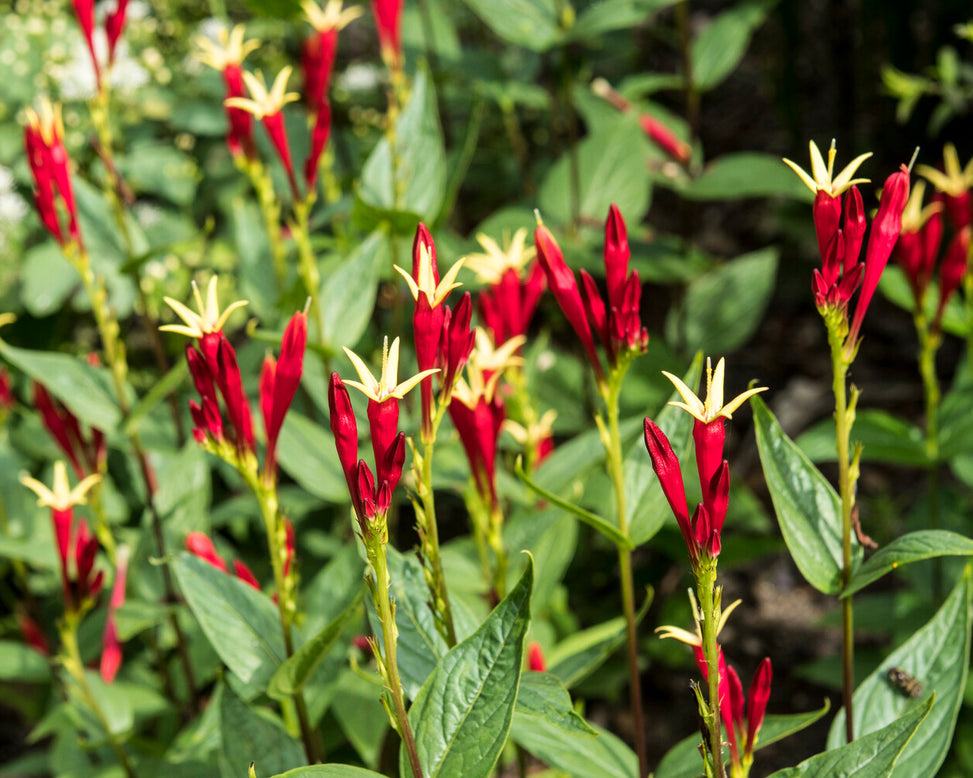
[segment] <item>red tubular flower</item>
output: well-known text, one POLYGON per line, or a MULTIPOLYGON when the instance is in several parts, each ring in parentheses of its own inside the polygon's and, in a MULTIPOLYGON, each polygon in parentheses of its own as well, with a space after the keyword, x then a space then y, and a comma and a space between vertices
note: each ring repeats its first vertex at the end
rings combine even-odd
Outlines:
MULTIPOLYGON (((253 125, 253 118, 250 113, 240 108, 236 108, 225 105, 224 110, 227 116, 228 128, 226 139, 227 145, 232 155, 236 157, 242 154, 251 159, 256 158, 256 150, 253 125)), ((227 64, 222 71, 226 91, 224 100, 231 98, 246 98, 246 93, 243 78, 243 68, 237 64, 227 64)))
POLYGON ((853 348, 857 341, 862 321, 901 230, 902 216, 909 194, 909 170, 903 165, 899 171, 891 175, 885 182, 877 215, 873 221, 866 251, 864 277, 854 316, 846 342, 853 348))
MULTIPOLYGON (((399 402, 397 398, 390 397, 380 402, 370 399, 367 406, 367 414, 378 483, 389 479, 390 472, 386 468, 386 455, 393 450, 393 445, 398 434, 399 402)), ((393 463, 388 462, 390 468, 393 463)))
POLYGON ((443 335, 436 364, 441 370, 441 384, 447 398, 450 396, 457 377, 460 375, 468 360, 475 344, 475 332, 470 328, 472 313, 472 305, 470 293, 465 293, 454 311, 446 306, 443 329, 443 335))
POLYGON ((329 102, 325 100, 317 110, 311 141, 311 149, 304 165, 304 177, 308 191, 314 190, 316 182, 320 158, 327 145, 330 133, 331 121, 331 114, 329 102))
POLYGON ((77 218, 77 211, 70 178, 70 160, 63 144, 64 133, 60 106, 43 101, 38 112, 26 109, 27 121, 24 132, 24 140, 28 161, 35 183, 35 201, 41 221, 62 247, 66 241, 58 215, 58 198, 68 217, 68 235, 78 246, 82 243, 77 218))
POLYGON ((400 20, 403 4, 402 0, 372 0, 371 5, 379 38, 382 55, 389 67, 395 70, 400 70, 402 62, 402 51, 400 33, 400 20))
POLYGON ((546 661, 540 644, 536 641, 531 641, 528 647, 528 670, 538 672, 546 672, 546 661))
POLYGON ((110 67, 114 64, 115 52, 117 43, 123 31, 126 20, 126 15, 128 0, 117 0, 117 4, 115 9, 107 13, 105 19, 105 28, 108 46, 108 62, 110 67))
POLYGON ((26 613, 18 609, 16 616, 18 627, 26 643, 44 656, 50 656, 50 647, 46 637, 40 626, 26 613))
POLYGON ((301 4, 306 18, 315 31, 305 39, 302 51, 302 65, 305 81, 305 97, 309 111, 314 114, 318 113, 322 105, 326 103, 328 95, 328 89, 338 42, 338 31, 363 13, 359 5, 342 10, 342 0, 330 0, 322 7, 312 0, 306 0, 301 4))
POLYGON ((765 656, 754 675, 748 694, 747 711, 747 737, 745 749, 746 756, 752 754, 761 727, 763 722, 770 694, 772 675, 771 659, 765 656))
POLYGON ((357 423, 347 389, 337 372, 332 372, 329 387, 329 400, 330 422, 338 455, 356 514, 361 515, 361 506, 358 497, 357 483, 358 455, 358 440, 357 423))
POLYGON ((639 123, 646 136, 665 153, 680 163, 686 163, 691 157, 691 147, 681 139, 667 126, 647 113, 642 113, 639 117, 639 123))
POLYGON ((940 268, 940 298, 936 315, 934 321, 934 328, 939 330, 945 308, 950 298, 958 288, 966 273, 971 241, 971 226, 967 225, 955 235, 948 247, 940 268))
POLYGON ((224 572, 227 572, 227 566, 225 562, 217 553, 211 539, 204 533, 197 531, 188 533, 185 542, 186 549, 192 554, 207 562, 214 567, 224 572))
POLYGON ((62 451, 68 458, 78 478, 82 479, 87 475, 99 472, 107 459, 107 449, 104 434, 99 430, 91 428, 89 441, 82 433, 78 419, 64 406, 51 397, 41 383, 33 381, 33 401, 44 425, 62 451))
POLYGON ((542 223, 538 223, 535 233, 535 243, 538 259, 545 273, 549 287, 568 321, 579 337, 599 381, 604 382, 604 373, 596 351, 586 310, 574 274, 566 264, 562 253, 552 234, 542 223))
POLYGON ((234 571, 238 579, 246 583, 259 592, 261 587, 258 581, 248 566, 236 558, 233 562, 234 571))
POLYGON ((229 418, 235 433, 235 443, 239 451, 255 452, 255 448, 250 407, 242 386, 242 379, 236 357, 235 351, 227 339, 222 338, 217 355, 218 370, 216 381, 224 400, 229 418))
POLYGON ((630 256, 626 225, 617 206, 613 202, 610 206, 608 217, 605 224, 605 236, 604 257, 608 295, 608 304, 610 308, 621 308, 624 294, 623 290, 626 280, 630 256))
POLYGON ((15 404, 15 400, 13 392, 12 380, 6 368, 0 367, 0 410, 5 411, 11 410, 15 404))
POLYGON ((496 505, 498 498, 496 487, 496 456, 500 431, 505 414, 503 402, 495 393, 489 400, 485 395, 479 395, 470 406, 464 391, 455 395, 449 406, 450 416, 458 432, 472 471, 477 488, 482 498, 489 501, 491 505, 496 505))
POLYGON ((103 680, 107 683, 112 683, 120 667, 122 659, 121 643, 117 632, 117 611, 124 604, 128 564, 128 548, 123 546, 118 549, 116 571, 109 604, 102 644, 102 653, 100 663, 100 673, 103 680))
POLYGON ((94 46, 93 36, 94 26, 94 0, 73 0, 73 5, 77 21, 82 32, 90 55, 96 78, 96 82, 100 91, 102 81, 101 72, 94 46))
POLYGON ((666 435, 651 419, 646 417, 644 421, 644 440, 651 459, 653 468, 660 482, 664 494, 676 519, 694 565, 698 556, 689 515, 685 489, 679 462, 666 435))
POLYGON ((274 362, 270 356, 266 359, 261 378, 261 406, 267 438, 267 454, 265 464, 265 474, 276 472, 276 450, 278 437, 287 413, 299 386, 303 371, 303 362, 307 337, 307 313, 299 312, 294 314, 285 331, 282 339, 280 360, 274 362))

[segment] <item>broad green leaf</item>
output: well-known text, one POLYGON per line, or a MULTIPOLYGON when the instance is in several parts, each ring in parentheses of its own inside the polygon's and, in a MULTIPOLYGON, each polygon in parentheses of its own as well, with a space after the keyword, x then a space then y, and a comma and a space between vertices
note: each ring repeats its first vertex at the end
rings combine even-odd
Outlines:
POLYGON ((595 732, 586 721, 573 709, 569 693, 560 680, 551 674, 531 671, 523 674, 518 693, 514 717, 535 717, 557 726, 569 733, 591 735, 595 732))
POLYGON ((115 399, 105 390, 106 382, 100 378, 107 373, 106 369, 92 367, 83 360, 61 353, 28 350, 15 347, 0 340, 0 354, 14 366, 42 384, 82 422, 108 433, 120 423, 121 414, 115 399))
POLYGON ((254 695, 264 691, 268 682, 285 658, 279 615, 270 599, 247 584, 186 552, 181 552, 172 563, 172 568, 185 599, 213 648, 220 658, 254 695))
POLYGON ((14 681, 30 683, 47 681, 51 679, 51 672, 48 660, 34 649, 24 643, 4 640, 0 642, 0 681, 14 681))
POLYGON ((236 197, 232 200, 230 211, 233 248, 239 258, 237 280, 240 295, 249 301, 248 310, 266 319, 276 314, 275 307, 278 303, 279 293, 270 243, 261 210, 253 198, 236 197))
MULTIPOLYGON (((409 713, 409 719, 413 726, 420 763, 426 776, 477 778, 489 776, 505 744, 513 717, 522 668, 525 638, 530 619, 529 605, 533 578, 533 565, 529 561, 525 573, 517 585, 474 633, 451 649, 439 662, 419 693, 409 713)), ((400 773, 405 778, 412 774, 404 748, 400 752, 400 773)))
MULTIPOLYGON (((572 634, 552 649, 548 656, 548 674, 556 677, 569 688, 578 684, 603 664, 612 653, 624 643, 627 633, 627 629, 624 617, 619 616, 595 626, 572 634)), ((649 588, 636 616, 636 625, 640 624, 652 602, 655 591, 649 588)))
POLYGON ((369 235, 341 265, 324 279, 320 293, 325 343, 336 352, 342 347, 354 348, 372 317, 378 282, 382 272, 389 269, 391 263, 388 237, 383 232, 376 230, 369 235))
POLYGON ((929 699, 925 704, 916 705, 884 728, 858 738, 851 744, 813 756, 794 767, 782 769, 773 773, 769 778, 888 778, 899 756, 932 708, 933 700, 929 699))
MULTIPOLYGON (((655 474, 642 436, 630 449, 624 463, 624 471, 627 519, 631 541, 636 547, 650 540, 668 521, 674 520, 658 479, 655 474)), ((669 439, 677 456, 681 459, 687 455, 691 444, 693 417, 684 411, 667 404, 656 417, 655 421, 669 439)), ((687 386, 694 388, 699 384, 702 368, 702 352, 696 355, 682 379, 687 386)), ((674 390, 669 401, 680 401, 681 397, 674 390)))
MULTIPOLYGON (((697 778, 700 774, 702 762, 699 752, 700 736, 695 734, 686 738, 670 749, 663 757, 654 773, 654 778, 697 778)), ((767 715, 760 730, 755 747, 756 751, 806 728, 823 717, 830 708, 830 703, 826 700, 822 708, 806 713, 783 715, 767 715)), ((724 754, 729 758, 729 749, 725 748, 724 754)))
POLYGON ((859 567, 841 596, 847 597, 862 589, 891 571, 909 563, 935 557, 948 556, 973 556, 973 540, 960 534, 944 530, 920 530, 903 535, 880 548, 859 567))
POLYGON ((337 764, 326 764, 301 767, 273 776, 273 778, 386 778, 381 774, 359 767, 337 764))
MULTIPOLYGON (((853 701, 855 738, 878 731, 915 706, 915 701, 892 687, 887 678, 888 669, 896 666, 917 679, 922 686, 922 697, 927 699, 931 710, 919 733, 908 743, 895 765, 895 772, 886 774, 906 778, 935 775, 947 754, 963 698, 968 675, 971 641, 971 596, 973 592, 973 568, 968 564, 962 577, 934 617, 888 657, 855 691, 853 701)), ((828 742, 830 748, 836 748, 844 742, 844 710, 838 712, 831 726, 828 742)))
POLYGON ((64 257, 58 244, 54 241, 46 241, 27 250, 23 255, 20 268, 21 278, 20 298, 25 308, 32 316, 40 318, 50 315, 61 308, 72 292, 79 284, 79 279, 75 271, 64 257))
POLYGON ((170 143, 147 142, 143 141, 134 143, 129 152, 116 157, 120 172, 129 186, 136 192, 158 196, 178 205, 186 206, 192 203, 196 192, 196 184, 199 172, 192 158, 178 150, 170 143))
MULTIPOLYGON (((638 223, 648 208, 650 199, 650 185, 642 166, 638 161, 644 158, 647 142, 634 115, 624 115, 612 123, 611 129, 593 133, 578 144, 577 152, 580 190, 579 216, 598 224, 604 222, 611 204, 616 204, 629 225, 638 223)), ((539 201, 542 217, 558 224, 568 224, 571 220, 571 151, 562 155, 547 175, 540 188, 539 201)))
POLYGON ((347 623, 353 619, 357 618, 362 614, 361 603, 364 589, 360 589, 357 597, 331 623, 310 639, 279 667, 272 677, 266 693, 274 699, 283 700, 300 692, 322 660, 335 644, 347 623))
POLYGON ((281 468, 311 494, 330 502, 343 503, 349 500, 346 482, 338 459, 333 437, 323 426, 314 423, 292 409, 287 415, 278 440, 278 457, 281 468))
MULTIPOLYGON (((758 449, 764 473, 784 540, 798 568, 809 583, 824 594, 836 594, 840 591, 842 562, 842 528, 840 499, 833 488, 807 457, 783 431, 766 404, 758 397, 751 398, 758 449)), ((861 558, 861 547, 855 546, 856 559, 861 558)))
MULTIPOLYGON (((896 266, 889 266, 883 272, 880 279, 879 289, 888 299, 911 314, 915 307, 915 300, 908 280, 902 269, 896 266)), ((959 295, 954 295, 947 305, 942 317, 942 330, 964 338, 969 331, 969 325, 962 299, 959 295)), ((928 287, 924 303, 928 320, 932 320, 935 316, 939 298, 938 287, 934 279, 928 287)))
POLYGON ((152 410, 163 401, 180 386, 189 374, 188 365, 186 359, 179 359, 169 371, 154 383, 151 388, 132 409, 124 424, 123 431, 127 436, 138 430, 139 425, 152 410))
POLYGON ((745 344, 753 335, 763 318, 764 312, 773 292, 778 260, 778 251, 773 247, 740 256, 720 265, 690 283, 684 303, 677 308, 671 309, 666 325, 667 334, 684 343, 686 348, 712 354, 732 352, 745 344))
POLYGON ((366 675, 358 669, 352 670, 347 668, 340 672, 337 682, 336 696, 340 703, 333 706, 330 711, 338 723, 344 735, 350 742, 365 765, 374 767, 379 763, 383 744, 389 728, 389 720, 381 701, 383 681, 377 673, 366 675))
POLYGON ((569 29, 565 37, 570 40, 590 39, 596 41, 597 37, 611 31, 635 26, 646 22, 650 14, 675 4, 679 0, 598 0, 582 11, 575 23, 569 29))
POLYGON ((306 762, 304 751, 300 744, 289 735, 283 724, 268 710, 249 706, 228 687, 223 689, 220 701, 220 719, 221 747, 219 757, 220 770, 225 778, 239 778, 245 775, 251 762, 261 769, 261 774, 278 773, 306 762))
POLYGON ((638 773, 638 760, 634 752, 620 739, 608 731, 589 724, 596 734, 590 735, 567 731, 553 723, 541 718, 515 715, 511 737, 521 747, 550 766, 574 778, 630 778, 638 773))
POLYGON ((777 156, 759 152, 738 152, 723 155, 710 162, 699 176, 680 192, 685 198, 695 200, 731 200, 756 197, 780 196, 808 202, 812 199, 811 193, 798 177, 777 156))
POLYGON ((690 55, 692 63, 693 85, 698 91, 706 91, 716 86, 733 71, 743 56, 753 33, 763 22, 768 12, 777 0, 745 0, 717 16, 692 42, 690 55))
POLYGON ((938 413, 940 434, 939 443, 940 459, 945 461, 961 454, 973 454, 973 387, 963 385, 949 392, 944 398, 938 413))
MULTIPOLYGON (((529 552, 534 567, 531 608, 533 612, 546 612, 551 606, 553 597, 562 590, 564 575, 575 557, 579 534, 579 526, 569 517, 565 516, 561 510, 550 506, 544 509, 539 509, 535 506, 526 510, 518 510, 506 519, 503 529, 503 541, 513 562, 508 566, 507 589, 513 587, 519 578, 528 555, 520 552, 529 552)), ((464 637, 479 625, 482 618, 476 620, 471 629, 462 634, 459 624, 460 638, 464 637)), ((476 583, 482 583, 482 576, 477 576, 476 583)))
POLYGON ((419 214, 426 222, 433 222, 442 204, 445 190, 446 170, 445 152, 436 106, 436 99, 430 77, 426 71, 420 70, 413 83, 410 97, 396 124, 397 163, 393 183, 393 166, 388 139, 380 141, 364 165, 358 194, 365 203, 378 208, 404 210, 419 214))
MULTIPOLYGON (((886 412, 868 409, 857 412, 850 439, 863 444, 862 460, 920 467, 925 467, 929 464, 922 432, 916 426, 886 412)), ((837 460, 835 437, 835 427, 833 419, 825 419, 802 433, 795 442, 813 462, 828 462, 837 460)))
MULTIPOLYGON (((397 656, 402 683, 406 696, 414 700, 440 660, 448 651, 445 640, 436 628, 434 616, 428 604, 429 590, 420 564, 412 554, 403 554, 388 546, 387 552, 391 585, 390 592, 396 604, 395 620, 398 631, 397 656)), ((373 631, 381 640, 382 630, 373 607, 368 607, 368 615, 373 631)))
POLYGON ((466 3, 495 34, 506 42, 538 52, 545 51, 558 41, 560 34, 556 11, 556 0, 465 0, 466 3))

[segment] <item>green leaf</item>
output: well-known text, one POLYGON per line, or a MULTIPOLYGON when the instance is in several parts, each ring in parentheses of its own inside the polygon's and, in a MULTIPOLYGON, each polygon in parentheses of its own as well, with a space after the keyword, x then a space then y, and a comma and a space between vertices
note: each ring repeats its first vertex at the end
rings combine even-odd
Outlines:
POLYGON ((0 681, 13 681, 30 683, 47 681, 51 679, 51 673, 48 660, 34 649, 24 643, 4 640, 0 642, 0 681))
POLYGON ((555 769, 575 778, 630 778, 638 773, 638 760, 634 752, 617 737, 608 731, 596 726, 590 725, 595 734, 589 735, 568 731, 542 718, 515 715, 511 737, 518 745, 555 769))
POLYGON ((348 501, 347 485, 340 465, 332 436, 321 427, 292 409, 287 415, 278 440, 278 457, 281 468, 308 492, 327 501, 340 504, 348 501))
POLYGON ((135 143, 127 154, 117 156, 116 160, 120 171, 126 182, 137 193, 156 195, 178 205, 187 206, 194 200, 196 192, 196 183, 199 172, 193 159, 170 144, 144 141, 135 143))
MULTIPOLYGON (((851 434, 851 441, 863 443, 862 460, 920 467, 929 466, 922 432, 914 425, 885 412, 876 410, 857 411, 851 434)), ((813 462, 831 462, 837 459, 835 436, 835 427, 833 419, 825 419, 805 431, 795 442, 813 462)))
POLYGON ((685 198, 695 200, 731 200, 755 197, 780 196, 810 202, 813 197, 801 180, 775 155, 757 152, 738 152, 723 155, 709 163, 700 175, 680 192, 685 198))
MULTIPOLYGON (((420 691, 409 713, 409 719, 413 726, 420 763, 426 776, 477 778, 489 776, 505 744, 513 717, 522 667, 525 638, 530 619, 529 607, 533 576, 533 563, 529 562, 521 580, 474 633, 451 649, 440 661, 420 691)), ((404 778, 413 775, 403 748, 400 752, 400 773, 404 778)))
POLYGON ((909 563, 934 557, 949 556, 973 556, 973 540, 957 533, 944 530, 919 530, 897 538, 887 545, 880 548, 858 568, 848 585, 841 593, 842 599, 859 591, 891 571, 909 563))
POLYGON ((152 410, 178 388, 189 374, 187 360, 179 359, 173 367, 163 376, 154 383, 151 388, 132 409, 123 427, 123 434, 130 435, 137 431, 140 424, 148 414, 152 410))
MULTIPOLYGON (((842 562, 842 528, 840 500, 835 490, 808 458, 783 431, 771 412, 759 397, 751 398, 758 449, 764 473, 784 540, 801 573, 810 584, 823 593, 836 594, 840 591, 842 562)), ((856 546, 857 559, 863 551, 856 546)))
POLYGON ((63 255, 58 244, 54 241, 46 241, 25 251, 21 261, 21 281, 20 298, 25 308, 32 316, 40 318, 50 315, 61 308, 80 281, 76 273, 63 255))
POLYGON ((522 457, 518 457, 515 464, 515 474, 530 490, 551 504, 556 506, 600 532, 618 546, 630 550, 634 548, 632 542, 620 532, 618 528, 603 518, 581 507, 560 498, 539 486, 528 476, 523 467, 522 457))
POLYGON ((108 374, 106 369, 92 367, 82 360, 63 353, 45 352, 22 349, 10 345, 0 339, 0 355, 17 368, 44 385, 50 393, 56 397, 82 422, 107 433, 115 429, 121 419, 121 413, 115 400, 105 389, 106 383, 99 376, 108 374))
POLYGON ((734 70, 744 55, 752 34, 763 22, 776 0, 746 0, 717 16, 692 42, 690 55, 692 64, 693 86, 701 92, 714 88, 734 70))
MULTIPOLYGON (((573 633, 557 645, 548 655, 548 673, 556 677, 569 688, 578 684, 603 664, 606 659, 625 641, 627 629, 624 617, 616 617, 593 627, 573 633)), ((650 586, 636 616, 636 625, 640 624, 653 600, 654 592, 650 586)))
MULTIPOLYGON (((604 222, 611 204, 616 204, 629 224, 637 224, 648 209, 650 197, 650 184, 639 161, 643 158, 647 143, 634 115, 623 115, 611 123, 611 128, 593 133, 582 141, 577 148, 580 187, 579 216, 599 224, 604 222)), ((541 185, 539 196, 540 211, 545 218, 562 225, 571 222, 571 152, 568 151, 555 163, 541 185)))
POLYGON ((270 681, 267 691, 268 696, 279 700, 283 700, 300 692, 326 654, 330 651, 337 641, 347 623, 353 619, 359 618, 362 612, 361 605, 364 591, 362 587, 355 599, 330 623, 302 646, 276 670, 270 681))
POLYGON ((973 386, 961 386, 950 391, 943 400, 938 412, 940 436, 939 442, 940 460, 946 461, 959 455, 973 453, 973 386))
POLYGON ((221 746, 219 762, 223 778, 238 778, 245 775, 250 763, 254 762, 263 771, 277 773, 300 764, 306 761, 303 748, 290 736, 281 722, 267 710, 248 706, 227 686, 222 693, 220 701, 220 720, 221 746))
POLYGON ((517 697, 515 716, 537 717, 559 727, 569 733, 591 735, 595 734, 590 725, 573 709, 569 693, 560 680, 552 674, 531 671, 523 674, 517 697))
MULTIPOLYGON (((630 537, 635 546, 640 546, 653 537, 670 520, 674 520, 658 479, 654 472, 642 436, 632 447, 624 461, 624 477, 627 519, 630 537)), ((694 417, 684 411, 667 404, 654 420, 670 440, 677 457, 684 458, 690 449, 694 417)), ((702 352, 698 352, 682 380, 692 389, 698 385, 702 370, 702 352)), ((681 397, 674 391, 670 396, 669 401, 681 401, 681 397)))
POLYGON ((359 767, 337 764, 326 764, 301 767, 273 776, 273 778, 386 778, 381 774, 359 767))
MULTIPOLYGON (((654 778, 698 778, 701 768, 701 759, 698 748, 700 743, 700 734, 694 734, 682 740, 664 755, 654 774, 654 778)), ((821 709, 805 713, 784 715, 766 715, 755 746, 756 751, 806 728, 823 717, 830 710, 830 703, 826 700, 821 709)), ((729 748, 724 751, 728 758, 729 748)))
POLYGON ((242 581, 219 570, 208 563, 186 552, 182 552, 172 561, 172 568, 186 601, 213 648, 224 663, 254 695, 264 691, 269 680, 286 657, 277 609, 267 597, 242 581))
MULTIPOLYGON (((927 697, 931 711, 919 734, 908 743, 896 764, 894 775, 904 778, 935 775, 949 749, 967 682, 971 642, 971 597, 973 593, 973 567, 967 565, 961 579, 934 617, 888 657, 855 691, 853 699, 855 737, 882 730, 915 706, 915 701, 892 687, 886 676, 889 668, 898 667, 918 680, 922 686, 922 697, 927 697)), ((830 748, 836 748, 844 742, 844 710, 838 712, 831 726, 828 742, 830 748)))
POLYGON ((364 165, 358 194, 365 203, 377 208, 411 211, 418 214, 427 222, 435 221, 443 202, 446 177, 446 161, 433 86, 426 71, 420 70, 413 83, 411 95, 396 125, 397 166, 394 184, 392 159, 387 138, 380 141, 364 165), (398 189, 402 196, 395 196, 398 189))
POLYGON ((565 37, 570 40, 592 39, 594 43, 599 36, 615 30, 629 28, 645 23, 649 15, 675 4, 679 0, 598 0, 583 10, 573 26, 569 28, 565 37))
POLYGON ((367 676, 359 670, 346 669, 340 672, 336 686, 336 696, 341 702, 332 707, 330 712, 337 721, 345 737, 349 740, 364 764, 370 766, 378 765, 381 755, 383 743, 389 728, 389 720, 381 701, 383 682, 377 672, 367 676))
POLYGON ((930 711, 933 703, 932 698, 924 704, 914 706, 903 715, 882 729, 858 738, 851 744, 813 756, 796 766, 774 772, 770 778, 885 778, 892 774, 892 769, 901 753, 930 711))
POLYGON ((511 44, 524 47, 537 52, 542 52, 554 45, 559 40, 560 32, 557 20, 555 0, 465 0, 466 3, 483 22, 499 37, 511 44))
POLYGON ((667 332, 682 340, 686 348, 712 354, 732 352, 745 344, 753 335, 763 318, 764 312, 773 292, 778 260, 778 251, 773 247, 740 256, 720 265, 690 283, 684 303, 677 308, 673 308, 667 318, 667 332))
POLYGON ((320 293, 325 343, 337 352, 342 346, 354 348, 372 318, 378 282, 382 272, 391 266, 389 240, 383 232, 376 230, 360 243, 354 252, 324 279, 320 293))

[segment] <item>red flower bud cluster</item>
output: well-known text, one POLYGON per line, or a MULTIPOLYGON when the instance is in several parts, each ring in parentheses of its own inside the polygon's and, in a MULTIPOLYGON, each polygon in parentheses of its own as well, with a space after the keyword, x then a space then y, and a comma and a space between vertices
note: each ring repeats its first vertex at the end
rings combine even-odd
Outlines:
POLYGON ((64 133, 60 107, 43 102, 38 113, 27 109, 28 122, 24 130, 24 143, 29 166, 35 183, 35 204, 42 222, 47 230, 62 247, 70 241, 82 246, 77 209, 70 178, 70 160, 63 142, 64 133), (59 213, 62 209, 66 212, 68 221, 66 234, 62 227, 59 213))
POLYGON ((403 0, 372 0, 371 4, 383 58, 392 70, 400 70, 402 66, 402 50, 400 30, 400 23, 403 4, 403 0))
POLYGON ((104 578, 103 571, 94 572, 94 563, 98 548, 98 542, 83 518, 75 522, 74 507, 70 505, 62 509, 52 505, 51 511, 57 545, 65 606, 66 611, 79 611, 86 600, 93 600, 102 589, 104 578))
POLYGON ((592 331, 597 335, 605 350, 609 368, 614 369, 624 355, 644 352, 648 344, 648 331, 641 325, 640 312, 641 285, 637 271, 628 272, 630 254, 625 224, 616 206, 612 204, 606 221, 604 257, 608 295, 607 306, 594 280, 585 270, 581 271, 582 285, 579 290, 573 271, 566 264, 562 253, 552 234, 540 223, 535 230, 535 242, 539 261, 545 272, 549 286, 569 322, 579 337, 600 382, 604 380, 605 375, 595 347, 592 331))
MULTIPOLYGON (((227 564, 222 557, 218 554, 212 541, 205 533, 196 531, 188 534, 185 541, 186 550, 223 572, 228 572, 227 564)), ((260 584, 248 566, 238 559, 233 559, 234 572, 237 578, 257 590, 261 590, 260 584)), ((288 542, 287 551, 287 563, 289 566, 293 553, 293 529, 289 521, 286 522, 288 542)))
MULTIPOLYGON (((94 0, 73 0, 73 4, 75 15, 84 37, 92 62, 99 91, 102 84, 102 70, 96 54, 94 42, 94 0)), ((108 67, 113 66, 117 44, 125 25, 128 0, 117 0, 116 4, 114 9, 106 13, 104 22, 108 54, 108 67)))
POLYGON ((456 394, 449 406, 449 413, 467 456, 478 492, 491 506, 496 506, 498 499, 496 484, 496 458, 501 430, 505 415, 505 408, 499 393, 495 391, 496 376, 486 391, 475 393, 471 396, 456 394))
POLYGON ((107 456, 107 446, 104 434, 99 429, 91 428, 87 437, 83 434, 78 420, 71 411, 51 397, 43 385, 34 380, 33 385, 33 402, 46 429, 68 459, 79 480, 88 475, 99 473, 103 470, 107 456))
POLYGON ((102 643, 102 653, 100 661, 100 673, 105 683, 111 683, 116 676, 122 661, 122 650, 117 628, 117 613, 125 601, 125 595, 129 553, 127 547, 122 546, 117 550, 115 578, 109 603, 102 643))
POLYGON ((338 373, 332 373, 329 388, 330 423, 338 455, 363 537, 367 540, 373 536, 372 525, 376 519, 383 519, 390 507, 392 494, 400 479, 405 456, 405 435, 397 430, 399 410, 397 397, 392 396, 380 401, 369 398, 367 414, 371 436, 375 468, 375 476, 363 459, 358 459, 358 437, 357 422, 347 389, 338 373))
MULTIPOLYGON (((769 658, 764 658, 755 672, 746 698, 744 698, 741 681, 734 668, 727 665, 721 649, 719 659, 719 695, 721 716, 729 743, 731 760, 735 768, 752 763, 752 755, 764 717, 770 694, 772 675, 772 666, 769 658)), ((694 645, 694 657, 704 679, 708 680, 708 666, 701 648, 694 645)))
POLYGON ((543 269, 539 263, 534 263, 523 279, 517 269, 508 268, 496 283, 481 291, 477 300, 480 317, 496 343, 502 343, 518 336, 526 335, 529 324, 543 293, 545 285, 545 278, 543 269))

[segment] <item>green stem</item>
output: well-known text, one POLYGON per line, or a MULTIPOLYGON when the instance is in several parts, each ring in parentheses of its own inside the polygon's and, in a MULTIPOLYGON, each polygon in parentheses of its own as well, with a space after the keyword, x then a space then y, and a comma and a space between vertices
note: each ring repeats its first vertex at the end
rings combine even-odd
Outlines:
POLYGON ((60 635, 63 654, 61 658, 62 665, 77 684, 84 704, 95 717, 105 733, 108 743, 114 752, 127 778, 136 778, 136 773, 129 761, 128 756, 123 745, 111 730, 107 719, 87 679, 77 640, 77 631, 81 614, 76 612, 64 613, 64 620, 60 626, 60 635))
POLYGON ((370 541, 366 540, 367 555, 375 576, 375 583, 372 590, 374 605, 378 611, 383 630, 384 648, 383 664, 387 683, 392 697, 395 717, 400 735, 406 750, 414 778, 422 778, 422 772, 414 737, 405 707, 404 695, 399 674, 396 655, 397 629, 395 625, 393 607, 389 595, 390 582, 386 551, 386 539, 370 541))
MULTIPOLYGON (((618 545, 619 566, 624 614, 626 622, 627 648, 630 682, 631 709, 635 731, 636 752, 639 760, 639 775, 645 777, 648 773, 648 766, 645 739, 644 715, 642 706, 640 676, 638 661, 637 630, 631 550, 618 545)), ((628 537, 628 523, 625 499, 623 461, 619 423, 619 403, 622 380, 627 368, 626 364, 614 369, 608 381, 605 397, 608 421, 607 438, 603 442, 606 449, 608 470, 614 487, 619 530, 623 536, 628 537)))
POLYGON ((713 771, 715 778, 723 778, 721 723, 721 709, 719 695, 719 649, 717 638, 720 615, 719 590, 716 586, 716 559, 709 559, 701 565, 697 575, 697 594, 703 614, 702 627, 702 646, 707 665, 708 699, 709 705, 708 724, 713 771))
MULTIPOLYGON (((307 294, 311 302, 311 314, 315 322, 318 334, 319 342, 324 345, 325 336, 322 311, 320 304, 320 275, 316 259, 310 243, 309 224, 309 216, 313 200, 313 194, 306 200, 295 205, 295 213, 297 221, 292 231, 297 244, 299 257, 299 272, 307 294)), ((328 372, 326 363, 325 367, 326 375, 328 372)))
MULTIPOLYGON (((852 401, 848 402, 846 382, 847 372, 850 365, 843 352, 844 342, 847 332, 845 327, 828 326, 829 342, 832 357, 833 389, 835 400, 836 443, 839 478, 839 489, 842 511, 842 587, 847 586, 852 577, 852 516, 855 500, 854 494, 855 480, 851 471, 850 452, 850 437, 857 400, 857 390, 852 389, 852 401)), ((842 684, 846 739, 849 744, 854 740, 853 708, 854 668, 853 598, 849 596, 841 599, 842 621, 842 684)))

